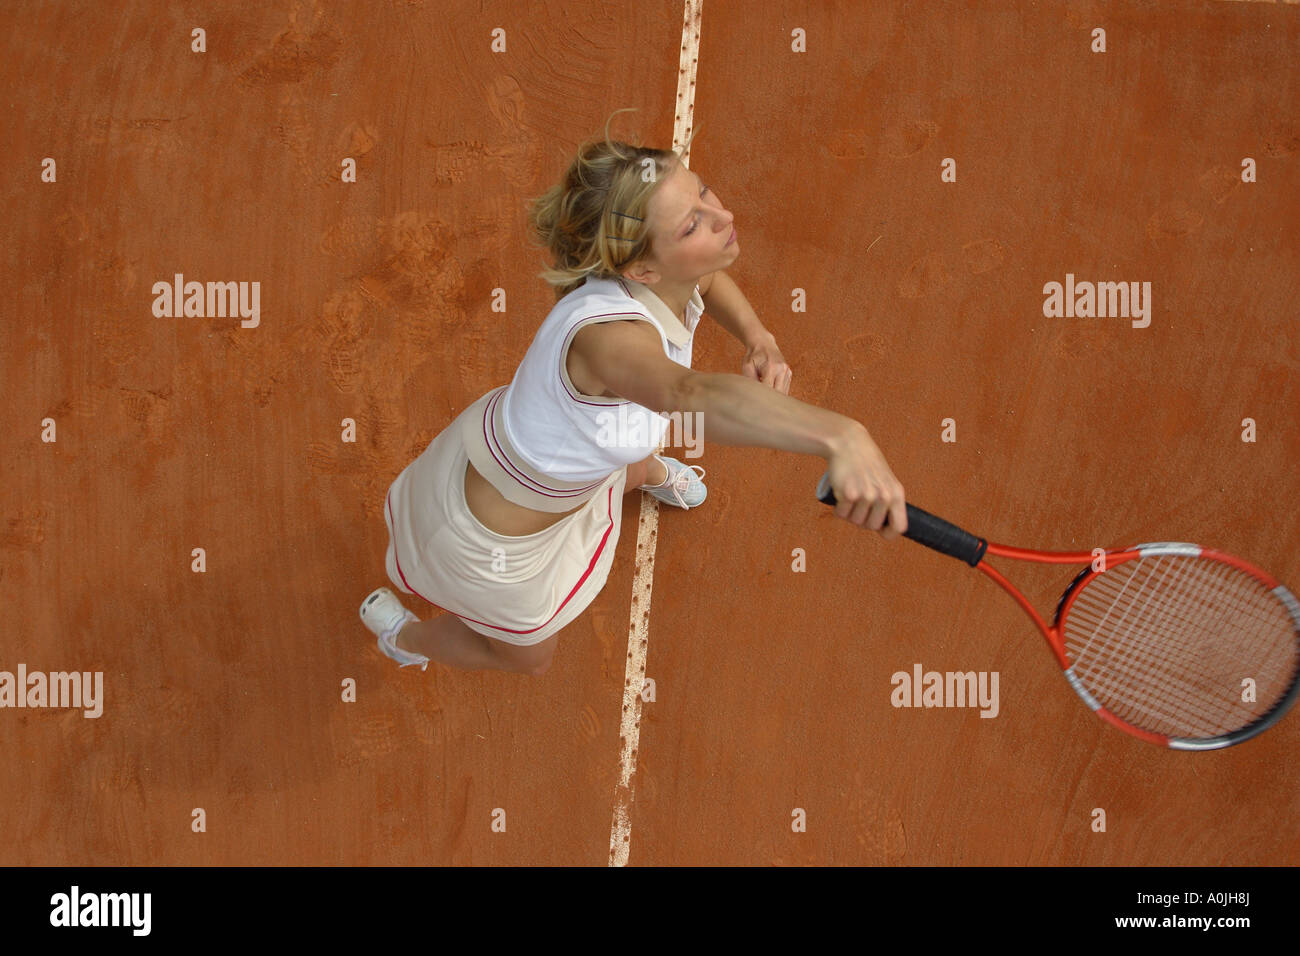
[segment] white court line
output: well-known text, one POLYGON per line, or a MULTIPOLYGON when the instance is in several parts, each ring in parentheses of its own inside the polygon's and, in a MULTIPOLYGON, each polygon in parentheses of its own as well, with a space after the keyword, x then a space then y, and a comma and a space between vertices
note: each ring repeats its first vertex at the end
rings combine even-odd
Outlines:
MULTIPOLYGON (((641 694, 645 681, 649 623, 658 522, 658 500, 643 491, 638 527, 636 550, 636 569, 633 584, 620 732, 621 745, 619 778, 615 791, 609 858, 609 866, 624 866, 628 862, 632 826, 631 815, 641 719, 641 694)), ((684 0, 683 28, 672 148, 678 148, 691 133, 703 0, 684 0)), ((688 150, 682 159, 689 166, 688 150)))

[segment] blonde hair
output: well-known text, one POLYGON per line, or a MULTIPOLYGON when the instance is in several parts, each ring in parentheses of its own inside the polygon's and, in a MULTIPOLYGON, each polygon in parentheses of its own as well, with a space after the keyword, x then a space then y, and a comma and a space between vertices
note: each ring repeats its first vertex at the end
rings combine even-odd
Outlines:
POLYGON ((650 252, 652 246, 647 212, 649 200, 664 177, 680 163, 696 134, 694 130, 679 151, 633 145, 609 139, 609 123, 622 109, 612 113, 606 123, 604 141, 588 140, 581 145, 562 182, 529 203, 529 231, 534 243, 542 246, 554 257, 554 264, 537 274, 555 289, 557 301, 581 285, 587 277, 612 278, 622 275, 620 270, 650 252), (654 163, 655 174, 648 182, 643 176, 646 158, 654 163))

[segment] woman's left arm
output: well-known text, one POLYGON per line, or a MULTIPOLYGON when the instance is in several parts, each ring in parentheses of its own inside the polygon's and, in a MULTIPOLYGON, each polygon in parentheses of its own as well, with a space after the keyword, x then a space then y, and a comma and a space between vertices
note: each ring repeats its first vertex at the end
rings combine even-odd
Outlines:
POLYGON ((754 310, 736 284, 724 271, 720 270, 707 276, 705 288, 700 291, 706 310, 718 323, 746 347, 746 352, 742 365, 742 373, 787 395, 792 372, 776 344, 774 336, 763 327, 754 310))

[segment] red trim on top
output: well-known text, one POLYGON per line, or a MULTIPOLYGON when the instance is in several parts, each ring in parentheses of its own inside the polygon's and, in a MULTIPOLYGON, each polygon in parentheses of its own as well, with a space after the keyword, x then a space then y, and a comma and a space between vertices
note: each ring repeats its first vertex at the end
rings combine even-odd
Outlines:
POLYGON ((553 489, 541 484, 521 470, 509 460, 504 447, 496 440, 494 417, 495 407, 504 394, 504 390, 495 393, 485 406, 482 427, 485 444, 490 454, 507 475, 529 490, 544 497, 560 499, 577 497, 586 494, 604 481, 604 477, 580 487, 571 489, 553 489))
POLYGON ((587 396, 575 392, 570 389, 565 379, 565 366, 568 350, 572 339, 578 331, 593 319, 627 315, 643 320, 648 319, 644 314, 637 312, 617 312, 613 313, 601 313, 584 317, 570 329, 562 343, 558 372, 561 385, 565 392, 575 403, 597 407, 606 407, 615 405, 632 404, 625 400, 608 400, 599 402, 586 400, 595 396, 587 396))

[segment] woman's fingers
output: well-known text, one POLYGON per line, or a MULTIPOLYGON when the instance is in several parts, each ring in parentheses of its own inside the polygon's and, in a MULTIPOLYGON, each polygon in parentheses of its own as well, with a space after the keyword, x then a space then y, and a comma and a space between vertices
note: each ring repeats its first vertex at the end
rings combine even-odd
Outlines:
POLYGON ((878 497, 870 506, 866 525, 870 530, 879 531, 883 528, 885 519, 889 509, 889 501, 882 497, 878 497))
POLYGON ((834 510, 836 516, 868 529, 878 532, 887 540, 896 540, 907 528, 905 493, 900 483, 888 473, 887 465, 880 467, 889 477, 880 477, 874 468, 868 472, 876 479, 860 486, 853 482, 847 482, 841 492, 837 492, 837 501, 834 510))

